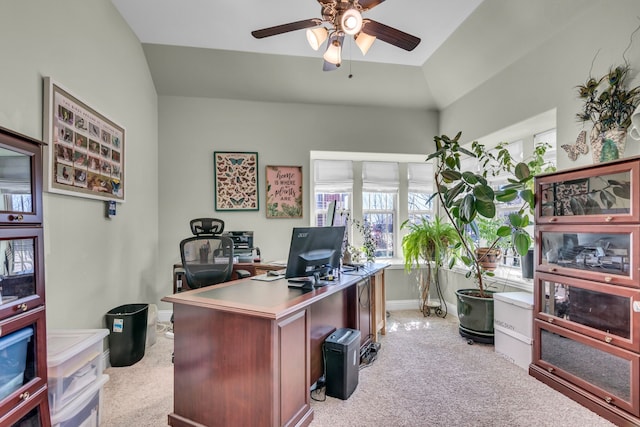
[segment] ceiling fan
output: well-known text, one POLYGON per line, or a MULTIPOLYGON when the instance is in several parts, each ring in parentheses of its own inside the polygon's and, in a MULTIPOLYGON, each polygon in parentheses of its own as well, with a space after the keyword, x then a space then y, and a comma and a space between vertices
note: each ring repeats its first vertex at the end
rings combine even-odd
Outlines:
POLYGON ((372 9, 386 0, 317 0, 321 7, 322 18, 314 18, 289 23, 252 31, 252 35, 259 39, 302 29, 307 29, 307 39, 313 50, 318 50, 326 39, 327 43, 324 55, 324 71, 334 70, 341 65, 341 52, 345 36, 352 35, 356 44, 365 55, 375 40, 379 39, 385 42, 408 51, 412 50, 421 42, 420 38, 414 36, 376 21, 362 17, 362 13, 372 9), (325 22, 329 28, 325 27, 325 22))

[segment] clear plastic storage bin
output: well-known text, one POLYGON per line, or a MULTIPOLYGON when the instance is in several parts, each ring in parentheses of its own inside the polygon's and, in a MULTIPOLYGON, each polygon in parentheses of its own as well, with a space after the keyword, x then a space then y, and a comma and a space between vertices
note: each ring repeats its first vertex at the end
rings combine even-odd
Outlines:
POLYGON ((81 394, 70 402, 59 411, 51 414, 51 427, 95 427, 100 425, 100 415, 102 407, 102 389, 110 377, 104 373, 99 380, 95 382, 81 394))
POLYGON ((109 334, 107 329, 82 329, 78 330, 53 330, 48 332, 47 337, 49 402, 52 414, 58 411, 67 404, 101 379, 104 370, 103 349, 103 340, 109 334))
POLYGON ((23 385, 24 375, 24 371, 26 366, 27 350, 27 346, 33 334, 33 328, 27 327, 0 338, 0 401, 23 385))

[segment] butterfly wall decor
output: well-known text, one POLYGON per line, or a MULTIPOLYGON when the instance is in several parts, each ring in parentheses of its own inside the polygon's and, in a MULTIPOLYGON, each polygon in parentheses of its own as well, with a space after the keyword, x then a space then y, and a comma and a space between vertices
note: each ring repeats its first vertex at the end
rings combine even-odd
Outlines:
POLYGON ((258 195, 258 184, 257 175, 258 153, 254 152, 214 152, 215 209, 219 211, 230 210, 259 210, 258 195))
POLYGON ((572 161, 576 161, 580 154, 587 154, 589 150, 586 140, 586 131, 582 130, 578 136, 575 144, 564 144, 560 146, 566 151, 568 156, 572 161))

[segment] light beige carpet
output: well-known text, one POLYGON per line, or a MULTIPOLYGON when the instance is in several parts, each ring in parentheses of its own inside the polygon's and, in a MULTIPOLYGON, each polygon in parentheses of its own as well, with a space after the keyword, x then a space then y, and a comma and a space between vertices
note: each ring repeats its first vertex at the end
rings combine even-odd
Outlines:
MULTIPOLYGON (((388 320, 387 335, 381 338, 381 347, 378 359, 370 366, 360 371, 358 387, 348 401, 327 397, 325 401, 311 401, 314 412, 313 427, 372 426, 503 426, 596 427, 613 426, 609 422, 529 376, 527 372, 496 354, 492 346, 479 344, 469 345, 457 332, 457 319, 450 316, 445 319, 424 316, 418 311, 392 311, 388 320)), ((167 414, 172 411, 173 379, 171 356, 173 341, 159 333, 156 344, 147 349, 145 357, 132 367, 107 369, 110 379, 103 391, 102 425, 108 427, 149 426, 158 427, 167 425, 167 414)), ((314 399, 323 399, 323 394, 313 392, 314 399)))

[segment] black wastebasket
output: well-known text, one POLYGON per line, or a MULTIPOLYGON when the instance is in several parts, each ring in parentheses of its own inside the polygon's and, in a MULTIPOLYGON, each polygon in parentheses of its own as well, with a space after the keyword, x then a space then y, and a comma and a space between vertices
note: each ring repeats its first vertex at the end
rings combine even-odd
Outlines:
POLYGON ((114 367, 130 366, 142 359, 145 353, 146 336, 148 312, 148 304, 129 304, 117 307, 109 311, 106 315, 106 321, 109 332, 108 340, 109 344, 110 364, 114 367))

